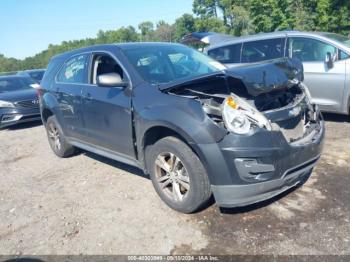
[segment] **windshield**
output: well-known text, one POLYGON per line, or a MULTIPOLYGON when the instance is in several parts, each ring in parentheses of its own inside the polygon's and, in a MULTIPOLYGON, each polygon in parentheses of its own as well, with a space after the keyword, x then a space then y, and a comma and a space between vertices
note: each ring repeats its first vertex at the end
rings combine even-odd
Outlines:
POLYGON ((7 78, 0 78, 0 92, 8 92, 22 90, 29 89, 33 89, 33 87, 31 85, 35 82, 28 78, 16 77, 9 77, 7 78))
POLYGON ((333 33, 327 33, 323 35, 333 40, 341 43, 345 45, 350 48, 350 40, 349 38, 342 35, 337 34, 333 33))
POLYGON ((160 45, 158 46, 147 46, 141 49, 128 49, 124 51, 127 57, 131 63, 144 80, 152 84, 163 84, 168 83, 186 78, 192 78, 216 72, 225 69, 225 66, 203 54, 193 49, 178 45, 160 45))

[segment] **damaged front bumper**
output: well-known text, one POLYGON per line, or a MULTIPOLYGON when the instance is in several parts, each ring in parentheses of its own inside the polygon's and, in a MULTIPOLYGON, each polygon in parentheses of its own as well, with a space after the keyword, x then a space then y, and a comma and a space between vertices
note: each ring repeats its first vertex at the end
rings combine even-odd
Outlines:
POLYGON ((216 144, 203 144, 199 145, 210 178, 212 191, 218 205, 222 207, 233 207, 244 206, 265 200, 273 197, 295 186, 304 182, 309 176, 321 154, 325 132, 324 123, 320 114, 317 123, 318 127, 312 132, 299 141, 292 142, 288 142, 281 131, 271 131, 261 130, 249 136, 240 136, 230 133, 220 142, 216 144))

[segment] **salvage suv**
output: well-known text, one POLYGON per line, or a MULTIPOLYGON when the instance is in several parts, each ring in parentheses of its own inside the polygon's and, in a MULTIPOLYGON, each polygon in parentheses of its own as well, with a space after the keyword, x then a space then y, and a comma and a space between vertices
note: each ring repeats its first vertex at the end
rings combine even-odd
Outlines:
POLYGON ((321 153, 324 134, 324 124, 317 106, 311 103, 307 88, 303 83, 303 67, 298 61, 283 59, 229 69, 205 55, 183 45, 159 43, 127 43, 94 46, 65 53, 52 58, 42 81, 39 92, 42 119, 47 131, 49 143, 55 154, 60 157, 70 157, 79 148, 140 168, 150 176, 155 189, 162 200, 172 208, 181 212, 190 213, 204 207, 213 194, 218 205, 224 207, 244 206, 270 198, 304 182, 309 176, 321 153))

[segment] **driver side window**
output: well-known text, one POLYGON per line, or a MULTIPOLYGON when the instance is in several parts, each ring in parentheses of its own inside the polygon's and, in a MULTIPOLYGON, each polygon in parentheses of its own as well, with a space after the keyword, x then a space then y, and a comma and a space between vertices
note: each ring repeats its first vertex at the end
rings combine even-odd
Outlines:
POLYGON ((98 76, 105 74, 114 73, 116 73, 120 75, 121 79, 125 79, 125 75, 122 69, 119 65, 115 60, 114 58, 107 54, 95 54, 93 57, 92 68, 91 72, 92 72, 90 80, 92 84, 97 84, 97 80, 98 76))
POLYGON ((290 53, 292 58, 296 58, 304 62, 324 62, 328 52, 332 54, 337 54, 337 50, 336 47, 321 41, 309 38, 301 38, 297 37, 295 38, 291 38, 289 44, 290 42, 290 53))

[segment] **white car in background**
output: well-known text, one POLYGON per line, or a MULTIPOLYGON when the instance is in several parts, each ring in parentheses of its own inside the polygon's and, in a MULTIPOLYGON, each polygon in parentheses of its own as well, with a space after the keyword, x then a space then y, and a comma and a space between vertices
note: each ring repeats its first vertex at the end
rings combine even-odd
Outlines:
POLYGON ((240 37, 235 37, 227 35, 212 33, 193 33, 188 35, 183 38, 182 43, 188 44, 195 42, 201 42, 208 45, 203 51, 216 60, 228 66, 236 66, 284 57, 295 58, 302 61, 304 68, 305 83, 309 88, 313 101, 320 106, 323 111, 345 114, 350 114, 350 39, 338 34, 319 32, 279 31, 271 33, 263 33, 240 37))

